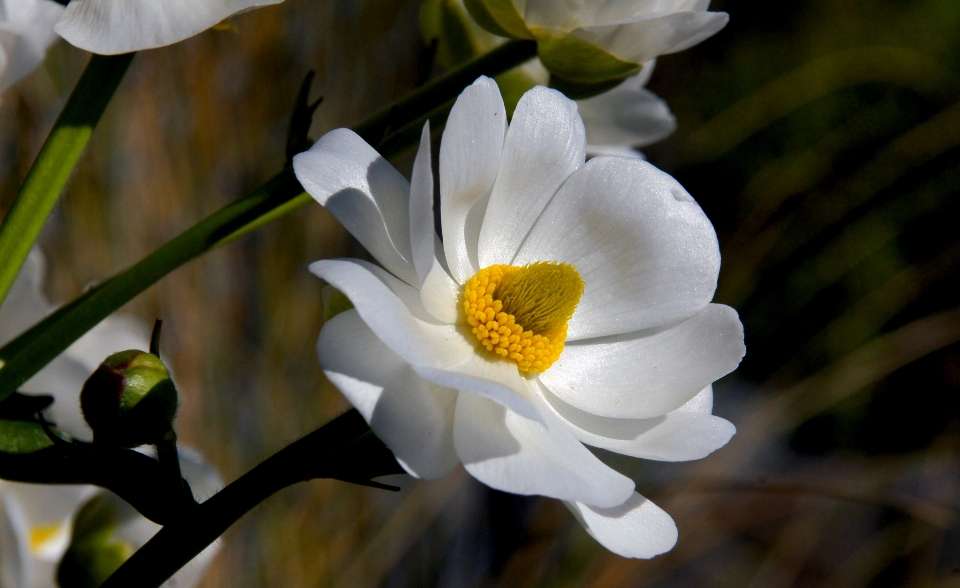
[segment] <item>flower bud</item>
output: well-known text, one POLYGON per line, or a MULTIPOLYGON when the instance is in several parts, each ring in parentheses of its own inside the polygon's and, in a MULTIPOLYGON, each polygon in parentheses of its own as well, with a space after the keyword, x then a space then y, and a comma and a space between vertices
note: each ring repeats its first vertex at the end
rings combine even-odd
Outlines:
POLYGON ((166 367, 157 355, 137 350, 117 352, 106 359, 84 384, 80 399, 84 418, 93 430, 95 442, 104 442, 129 447, 159 443, 172 429, 172 423, 177 411, 178 399, 177 391, 166 367))

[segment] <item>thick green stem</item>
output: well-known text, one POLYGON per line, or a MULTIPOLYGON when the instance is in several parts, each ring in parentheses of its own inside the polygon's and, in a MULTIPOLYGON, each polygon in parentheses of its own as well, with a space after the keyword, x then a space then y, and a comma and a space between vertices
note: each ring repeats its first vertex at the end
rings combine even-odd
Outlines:
POLYGON ((116 90, 134 56, 130 53, 112 56, 93 55, 37 157, 0 228, 0 304, 2 304, 22 265, 75 167, 93 131, 116 90))
MULTIPOLYGON (((57 311, 0 350, 0 400, 5 398, 92 327, 166 275, 196 257, 312 202, 288 167, 251 193, 220 210, 164 245, 136 264, 99 285, 57 311)), ((524 62, 536 55, 536 44, 531 41, 512 41, 428 84, 357 126, 355 130, 376 148, 390 142, 392 150, 399 148, 395 140, 403 137, 412 145, 419 133, 403 133, 404 127, 450 102, 468 85, 481 75, 495 76, 524 62)))

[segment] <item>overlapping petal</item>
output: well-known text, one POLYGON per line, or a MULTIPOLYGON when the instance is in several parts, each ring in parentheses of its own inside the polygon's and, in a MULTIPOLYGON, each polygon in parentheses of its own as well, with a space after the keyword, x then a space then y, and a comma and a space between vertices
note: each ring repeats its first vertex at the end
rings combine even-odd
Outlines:
POLYGON ((307 192, 332 213, 355 238, 389 271, 410 284, 420 284, 412 260, 410 233, 409 200, 410 185, 396 169, 355 133, 348 129, 338 129, 326 134, 308 150, 294 157, 293 165, 297 178, 307 192))
POLYGON ((627 501, 620 505, 610 508, 600 508, 569 502, 565 503, 577 519, 594 538, 612 552, 624 557, 648 559, 666 552, 673 548, 678 538, 678 530, 672 518, 659 507, 638 493, 634 493, 627 501))
POLYGON ((414 291, 403 300, 369 269, 353 260, 322 260, 311 265, 310 270, 343 292, 351 301, 362 319, 383 343, 412 367, 422 377, 438 385, 472 392, 486 396, 535 421, 542 418, 527 398, 527 385, 514 366, 504 362, 480 357, 473 346, 458 332, 456 326, 427 322, 424 316, 415 317, 407 305, 419 300, 414 291))
POLYGON ((328 378, 362 414, 376 434, 390 447, 403 467, 412 475, 422 478, 441 478, 459 463, 453 445, 453 419, 457 392, 434 384, 420 377, 398 356, 379 340, 360 318, 356 311, 350 310, 338 315, 323 327, 317 348, 320 361, 328 378), (369 361, 370 356, 376 356, 378 361, 369 361))
POLYGON ((604 417, 637 419, 657 417, 679 408, 711 383, 735 369, 745 353, 742 326, 735 311, 727 306, 711 304, 695 316, 673 327, 636 332, 620 336, 568 344, 558 361, 539 378, 560 399, 576 408, 604 417))
POLYGON ((516 108, 504 144, 499 171, 486 211, 479 237, 479 267, 485 267, 496 264, 509 264, 539 216, 562 183, 585 162, 586 136, 583 123, 577 112, 577 104, 557 91, 538 86, 523 95, 516 108))
POLYGON ((259 7, 278 3, 283 0, 72 0, 55 28, 56 32, 73 45, 95 53, 106 54, 117 54, 159 47, 178 42, 203 31, 237 13, 259 7))
POLYGON ((580 443, 558 419, 547 416, 545 424, 529 420, 487 399, 463 392, 458 398, 455 417, 454 440, 457 453, 469 473, 489 486, 512 493, 527 495, 535 494, 605 507, 622 504, 632 493, 634 486, 632 481, 604 464, 580 443))
POLYGON ((498 87, 492 79, 482 76, 460 95, 450 113, 441 141, 439 174, 441 202, 441 224, 447 261, 452 276, 460 285, 479 270, 477 246, 480 229, 492 187, 497 177, 507 128, 506 111, 498 87))
POLYGON ((675 179, 644 161, 612 157, 598 157, 589 161, 572 175, 549 203, 515 258, 515 266, 545 259, 566 262, 575 266, 586 283, 582 299, 569 325, 569 340, 626 333, 673 323, 691 316, 709 304, 716 287, 720 258, 716 235, 710 222, 697 204, 675 179))
POLYGON ((588 445, 635 457, 663 461, 687 461, 701 459, 726 444, 737 430, 730 422, 710 414, 678 409, 661 416, 647 419, 628 419, 603 417, 576 408, 564 402, 546 390, 541 389, 541 410, 550 410, 567 426, 580 441, 588 445))
POLYGON ((572 34, 588 42, 603 48, 616 57, 631 62, 642 63, 655 58, 660 55, 677 52, 691 47, 714 35, 728 23, 729 17, 726 13, 697 11, 680 11, 658 14, 646 15, 598 24, 582 26, 573 30, 572 34))

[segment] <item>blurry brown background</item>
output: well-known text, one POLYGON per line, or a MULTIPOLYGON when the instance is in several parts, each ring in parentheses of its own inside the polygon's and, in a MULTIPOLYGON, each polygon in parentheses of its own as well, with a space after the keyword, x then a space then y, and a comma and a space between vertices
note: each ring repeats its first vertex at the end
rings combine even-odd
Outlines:
MULTIPOLYGON (((749 351, 740 371, 717 384, 717 411, 740 429, 731 444, 700 463, 660 464, 601 454, 676 518, 681 538, 675 550, 652 561, 629 561, 608 553, 591 540, 559 502, 490 492, 458 471, 443 481, 423 483, 397 476, 397 495, 325 480, 303 484, 274 496, 229 531, 204 586, 592 586, 819 587, 960 586, 960 345, 960 233, 960 4, 954 0, 810 0, 796 3, 726 0, 711 7, 732 14, 728 29, 693 50, 660 59, 650 87, 669 102, 680 123, 676 135, 646 151, 650 160, 678 177, 716 224, 725 257, 717 299, 741 311, 749 351)), ((129 264, 278 171, 283 162, 287 115, 305 72, 317 70, 315 93, 324 96, 312 134, 352 124, 411 89, 423 71, 415 1, 288 0, 235 18, 238 31, 210 31, 175 46, 138 55, 40 241, 50 261, 48 296, 62 302, 129 264)), ((165 319, 165 347, 182 390, 181 438, 201 450, 229 480, 346 408, 344 399, 324 380, 313 349, 321 323, 320 282, 305 270, 313 259, 362 253, 336 221, 314 205, 180 269, 122 309, 146 320, 165 319)), ((7 207, 88 56, 61 42, 53 47, 44 66, 5 95, 0 103, 0 211, 7 207)), ((409 153, 396 162, 407 174, 409 153)))

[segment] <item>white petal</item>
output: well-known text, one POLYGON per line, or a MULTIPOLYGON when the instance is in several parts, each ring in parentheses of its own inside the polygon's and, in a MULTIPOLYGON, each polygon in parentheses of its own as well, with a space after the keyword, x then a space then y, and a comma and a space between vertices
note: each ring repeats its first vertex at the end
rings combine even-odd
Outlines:
POLYGON ((418 275, 418 282, 413 285, 422 286, 435 262, 434 200, 433 174, 431 160, 431 142, 429 120, 423 126, 420 145, 413 166, 410 189, 409 212, 412 259, 418 275))
POLYGON ((651 14, 684 10, 705 10, 710 0, 565 0, 561 2, 554 0, 529 0, 526 4, 524 14, 525 20, 528 26, 568 31, 583 25, 598 24, 620 19, 624 19, 645 14, 651 14))
POLYGON ((718 242, 712 225, 692 197, 670 176, 644 161, 612 157, 598 157, 589 161, 572 175, 547 206, 515 260, 515 265, 548 260, 566 262, 575 266, 586 283, 584 295, 569 325, 569 340, 625 333, 676 322, 695 314, 712 299, 716 286, 720 262, 718 242))
POLYGON ((612 508, 603 509, 570 502, 565 503, 589 534, 610 551, 624 557, 648 559, 668 551, 675 545, 678 537, 678 530, 671 516, 637 492, 623 504, 612 508))
POLYGON ((560 399, 575 407, 593 414, 615 418, 649 418, 662 415, 682 406, 712 382, 735 369, 745 353, 742 326, 734 309, 721 305, 712 304, 697 315, 671 328, 637 332, 621 336, 567 344, 559 359, 538 378, 560 399))
POLYGON ((515 365, 508 362, 482 359, 472 345, 458 331, 456 326, 423 320, 430 315, 421 310, 416 317, 408 306, 420 302, 416 291, 408 287, 411 293, 403 294, 401 284, 387 284, 371 268, 355 260, 322 260, 311 265, 310 270, 339 289, 350 299, 362 319, 383 343, 412 367, 421 376, 438 385, 469 391, 486 396, 532 419, 542 418, 527 398, 526 381, 518 373, 515 365))
POLYGON ((516 253, 545 207, 562 183, 584 163, 586 143, 584 126, 577 112, 577 104, 559 92, 542 86, 537 86, 525 93, 518 103, 504 143, 500 168, 485 214, 479 240, 479 266, 485 267, 495 264, 511 264, 516 253))
POLYGON ((445 476, 459 463, 453 445, 453 418, 457 394, 456 390, 435 385, 420 377, 398 356, 379 340, 360 318, 356 311, 352 310, 340 314, 322 327, 317 347, 319 359, 327 376, 367 420, 373 430, 390 448, 408 473, 419 478, 435 479, 445 476))
POLYGON ((336 129, 323 136, 308 151, 296 155, 293 160, 294 172, 306 191, 335 216, 352 235, 388 270, 410 284, 419 284, 410 249, 409 184, 400 173, 354 132, 348 129, 336 129))
POLYGON ((612 90, 592 98, 578 101, 578 107, 586 128, 587 142, 592 146, 621 146, 640 147, 654 143, 673 133, 676 127, 676 121, 665 102, 651 92, 637 85, 637 76, 627 80, 612 90))
POLYGON ((681 11, 670 13, 636 17, 603 24, 583 26, 572 31, 573 34, 604 49, 623 60, 636 63, 642 63, 661 55, 677 52, 693 46, 715 34, 727 24, 729 17, 726 13, 718 12, 681 11))
POLYGON ((183 477, 187 480, 196 499, 201 502, 207 500, 224 487, 224 481, 215 467, 211 464, 196 450, 188 446, 178 445, 178 453, 183 477))
POLYGON ((0 481, 0 559, 3 563, 0 567, 0 586, 12 588, 23 588, 28 586, 28 579, 32 574, 32 564, 24 532, 26 525, 22 514, 15 503, 15 499, 3 491, 7 483, 0 481))
POLYGON ((421 302, 427 311, 435 318, 443 323, 450 324, 456 323, 459 317, 457 306, 460 288, 449 275, 438 260, 434 259, 434 263, 421 288, 420 292, 421 302))
POLYGON ((634 457, 663 461, 687 461, 701 459, 728 443, 737 430, 733 425, 720 417, 678 409, 662 416, 646 419, 623 419, 598 416, 578 409, 562 401, 547 390, 543 390, 541 411, 550 410, 569 427, 576 437, 583 443, 634 457))
POLYGON ((606 155, 607 156, 613 156, 646 160, 644 153, 631 147, 612 145, 600 145, 588 144, 586 152, 588 158, 606 155))
POLYGON ((454 441, 458 455, 469 473, 488 486, 516 494, 546 496, 608 507, 623 503, 633 492, 634 482, 605 465, 576 440, 558 419, 547 417, 545 425, 524 418, 498 404, 476 395, 463 393, 458 397, 454 431, 454 441))
POLYGON ((456 101, 447 120, 440 147, 440 173, 441 221, 445 253, 452 277, 461 284, 478 271, 477 245, 480 227, 489 195, 498 173, 507 125, 505 108, 497 85, 491 78, 481 77, 465 90, 456 101))
POLYGON ((683 412, 701 414, 712 414, 713 404, 713 389, 712 384, 705 388, 690 400, 686 403, 672 412, 677 413, 683 412))
POLYGON ((40 250, 34 246, 21 268, 0 308, 0 345, 4 345, 41 320, 53 310, 54 306, 49 303, 42 290, 46 272, 46 262, 40 250))
POLYGON ((202 32, 232 15, 257 7, 278 3, 282 0, 72 0, 59 23, 55 27, 56 32, 73 45, 95 53, 106 54, 118 54, 164 46, 175 43, 202 32))
POLYGON ((18 81, 31 72, 43 61, 47 48, 58 38, 52 29, 63 13, 64 7, 50 0, 15 0, 11 2, 5 2, 0 8, 0 92, 4 92, 18 81))

